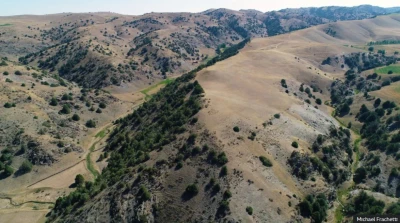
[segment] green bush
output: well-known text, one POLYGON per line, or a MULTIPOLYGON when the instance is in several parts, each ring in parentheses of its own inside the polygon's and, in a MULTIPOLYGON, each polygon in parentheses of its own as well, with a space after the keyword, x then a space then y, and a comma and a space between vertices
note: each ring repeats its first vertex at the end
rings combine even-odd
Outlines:
POLYGON ((17 70, 16 72, 15 70, 15 75, 22 75, 22 72, 21 72, 17 70))
POLYGON ((259 159, 264 166, 268 167, 272 167, 273 165, 271 161, 266 157, 264 156, 260 156, 259 159))
POLYGON ((3 75, 7 76, 8 74, 9 76, 9 72, 5 71, 4 70, 3 75))
POLYGON ((315 104, 321 105, 322 104, 322 100, 319 98, 317 98, 315 102, 317 103, 315 104))
POLYGON ((359 183, 363 182, 366 178, 367 176, 367 172, 364 167, 362 167, 358 168, 355 172, 355 173, 353 177, 353 181, 358 184, 359 183))
POLYGON ((60 110, 60 114, 70 114, 71 112, 70 106, 66 104, 64 104, 62 110, 60 110))
POLYGON ((293 146, 291 147, 298 148, 298 143, 295 141, 293 141, 291 145, 293 146))
POLYGON ((9 165, 5 165, 4 169, 4 173, 6 176, 10 176, 14 173, 14 169, 10 166, 9 165))
POLYGON ((220 175, 221 177, 226 176, 228 174, 228 170, 226 166, 224 166, 221 168, 220 175))
POLYGON ((92 120, 88 120, 86 123, 86 127, 91 128, 95 128, 96 126, 96 122, 92 120))
POLYGON ((54 97, 53 96, 49 104, 52 106, 57 106, 58 104, 58 102, 56 98, 54 97))
POLYGON ((84 185, 85 181, 84 177, 80 174, 78 174, 77 176, 76 174, 75 181, 75 185, 78 187, 80 187, 84 185))
POLYGON ((106 108, 106 104, 103 102, 102 101, 99 105, 99 106, 101 109, 105 109, 106 108))
POLYGON ((274 116, 277 120, 278 119, 280 118, 280 114, 274 114, 274 116))
POLYGON ((140 185, 142 186, 140 187, 138 195, 139 195, 141 201, 146 201, 150 200, 151 196, 151 195, 147 188, 143 185, 140 185))
POLYGON ((23 161, 23 162, 19 168, 19 172, 22 174, 28 173, 32 171, 32 168, 33 166, 31 162, 27 160, 23 161))
POLYGON ((253 213, 253 208, 249 206, 247 207, 246 208, 246 212, 250 215, 254 214, 253 213))
POLYGON ((189 197, 193 197, 197 195, 199 191, 197 185, 195 184, 191 184, 187 186, 185 191, 186 195, 191 196, 189 197))
POLYGON ((78 114, 74 114, 72 117, 72 120, 75 121, 79 121, 80 120, 80 116, 78 114))
POLYGON ((13 107, 11 103, 7 102, 4 104, 4 108, 9 108, 13 107))
POLYGON ((102 111, 99 107, 96 111, 96 113, 100 113, 98 114, 102 113, 102 111))
POLYGON ((239 132, 240 130, 238 126, 236 126, 233 128, 234 132, 239 132))

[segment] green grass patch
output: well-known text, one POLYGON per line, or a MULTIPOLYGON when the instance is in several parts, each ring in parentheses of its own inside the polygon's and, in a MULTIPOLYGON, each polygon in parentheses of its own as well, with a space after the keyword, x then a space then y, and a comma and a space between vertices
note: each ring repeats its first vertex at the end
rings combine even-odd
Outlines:
POLYGON ((93 143, 89 150, 90 150, 87 156, 86 157, 86 162, 88 170, 90 171, 95 178, 97 178, 100 174, 94 167, 93 160, 92 162, 91 155, 92 153, 95 149, 95 147, 97 144, 99 142, 106 136, 108 132, 108 128, 105 128, 99 132, 95 135, 96 138, 100 138, 94 143, 93 143))
POLYGON ((107 135, 106 130, 103 130, 99 132, 94 136, 97 138, 101 138, 105 137, 106 133, 107 135))
POLYGON ((394 75, 395 74, 400 74, 400 66, 398 65, 390 65, 388 66, 376 69, 375 72, 378 74, 388 74, 389 71, 392 71, 394 75))
POLYGON ((143 90, 140 92, 142 93, 146 96, 145 99, 146 100, 152 99, 151 98, 152 96, 148 93, 161 85, 166 85, 173 82, 173 79, 168 78, 164 80, 143 90))
POLYGON ((0 24, 0 28, 1 27, 11 26, 12 24, 7 23, 5 24, 0 24))

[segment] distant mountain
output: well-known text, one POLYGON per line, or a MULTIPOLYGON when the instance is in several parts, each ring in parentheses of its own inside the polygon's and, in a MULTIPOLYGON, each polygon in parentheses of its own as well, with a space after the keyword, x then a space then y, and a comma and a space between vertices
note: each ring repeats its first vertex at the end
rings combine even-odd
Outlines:
POLYGON ((131 16, 107 13, 62 14, 41 16, 26 16, 4 17, 0 18, 0 24, 9 24, 5 26, 0 26, 0 49, 4 56, 13 57, 18 56, 21 63, 36 65, 51 72, 59 73, 62 77, 86 87, 100 88, 111 85, 120 85, 126 83, 130 83, 139 88, 163 78, 184 73, 207 61, 224 47, 237 43, 248 37, 263 37, 276 35, 321 24, 342 20, 365 19, 400 11, 400 8, 384 8, 367 5, 363 5, 355 7, 338 7, 334 6, 314 8, 286 9, 264 13, 254 10, 243 10, 237 11, 225 9, 212 9, 199 13, 150 13, 140 16, 131 16))

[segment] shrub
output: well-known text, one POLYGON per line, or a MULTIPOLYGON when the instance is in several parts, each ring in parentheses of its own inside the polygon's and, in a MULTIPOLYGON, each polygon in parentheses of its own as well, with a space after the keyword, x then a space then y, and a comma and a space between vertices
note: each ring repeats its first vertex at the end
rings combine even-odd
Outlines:
POLYGON ((8 102, 7 101, 4 105, 5 108, 11 108, 12 106, 12 104, 8 102))
POLYGON ((8 74, 9 76, 9 72, 5 71, 4 70, 3 75, 7 76, 8 74))
POLYGON ((73 100, 73 99, 72 95, 68 94, 64 94, 61 99, 64 100, 73 100))
POLYGON ((5 79, 6 83, 13 83, 13 81, 11 79, 7 78, 6 77, 6 81, 5 79))
POLYGON ((86 127, 91 128, 95 128, 96 126, 96 122, 92 120, 88 120, 86 123, 86 127))
POLYGON ((322 100, 318 98, 317 98, 315 102, 319 105, 323 104, 322 103, 322 100))
POLYGON ((298 143, 295 141, 293 141, 291 145, 293 146, 291 147, 298 148, 298 143))
POLYGON ((253 208, 249 206, 247 207, 246 208, 246 212, 250 215, 254 214, 253 213, 253 208))
POLYGON ((277 120, 278 119, 280 118, 280 114, 274 114, 274 116, 277 120))
POLYGON ((71 109, 70 109, 69 105, 65 104, 60 112, 60 114, 70 114, 71 113, 71 109))
POLYGON ((382 87, 387 86, 391 84, 391 81, 390 80, 386 80, 382 83, 381 87, 382 85, 382 87))
POLYGON ((100 108, 105 109, 106 108, 106 104, 103 102, 102 101, 99 105, 100 108))
POLYGON ((214 185, 212 189, 213 191, 213 193, 218 193, 221 189, 221 187, 218 183, 214 185))
POLYGON ((199 191, 197 185, 195 184, 191 184, 187 186, 185 192, 188 196, 193 197, 197 195, 199 191))
POLYGON ((378 98, 374 101, 374 106, 375 108, 379 106, 381 104, 381 100, 382 99, 378 98))
POLYGON ((195 142, 197 135, 195 134, 191 134, 188 139, 187 142, 189 145, 194 145, 195 143, 195 142))
POLYGON ((228 190, 226 190, 223 195, 223 198, 226 200, 232 197, 232 193, 228 190))
POLYGON ((138 195, 139 195, 141 201, 146 201, 150 200, 151 196, 151 195, 147 188, 143 185, 140 185, 142 186, 140 187, 138 195))
POLYGON ((287 88, 286 80, 284 79, 282 79, 281 82, 281 86, 285 88, 287 88))
POLYGON ((236 126, 233 128, 234 132, 239 132, 240 130, 238 126, 236 126))
POLYGON ((102 113, 102 111, 99 107, 96 111, 96 113, 100 113, 98 114, 102 113))
POLYGON ((3 60, 0 64, 0 66, 8 66, 8 64, 4 61, 3 60))
POLYGON ((273 165, 271 161, 266 157, 264 156, 260 156, 259 159, 262 163, 264 166, 268 167, 272 167, 273 165))
POLYGON ((58 102, 56 98, 54 97, 53 96, 49 104, 52 106, 57 106, 58 104, 58 102))
POLYGON ((16 72, 15 70, 15 75, 22 75, 22 73, 21 72, 17 70, 16 72))
POLYGON ((390 70, 389 69, 388 74, 393 74, 393 72, 394 71, 390 70))
POLYGON ((19 168, 20 173, 23 174, 28 173, 32 171, 32 168, 33 166, 31 162, 27 160, 25 160, 21 165, 19 168))
POLYGON ((365 168, 362 167, 358 168, 355 172, 355 173, 353 177, 353 181, 356 183, 360 183, 364 181, 367 175, 367 170, 366 172, 365 168))
POLYGON ((221 169, 220 174, 221 177, 226 176, 228 173, 227 167, 225 166, 224 165, 221 169))
POLYGON ((78 114, 74 114, 72 117, 72 120, 75 121, 79 121, 80 120, 80 116, 78 114))
POLYGON ((75 181, 75 185, 78 187, 84 186, 82 185, 86 182, 85 181, 84 177, 80 174, 78 174, 77 176, 76 174, 75 181))
POLYGON ((6 176, 10 176, 14 173, 14 169, 10 166, 9 165, 5 165, 4 169, 4 173, 6 176))

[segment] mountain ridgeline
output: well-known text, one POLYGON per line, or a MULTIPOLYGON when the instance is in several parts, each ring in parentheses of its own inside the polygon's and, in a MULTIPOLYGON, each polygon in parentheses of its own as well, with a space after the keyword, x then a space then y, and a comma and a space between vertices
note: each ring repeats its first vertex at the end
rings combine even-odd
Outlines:
POLYGON ((0 49, 5 56, 13 57, 17 56, 22 64, 36 65, 51 72, 59 73, 65 79, 76 82, 84 87, 98 88, 114 85, 131 84, 138 88, 175 74, 181 74, 186 73, 220 52, 226 47, 239 42, 247 38, 272 36, 316 25, 343 20, 351 20, 366 19, 399 11, 399 8, 383 8, 366 5, 354 7, 334 7, 287 9, 264 13, 253 10, 234 11, 226 9, 214 9, 199 13, 151 13, 140 16, 131 16, 108 13, 62 14, 46 16, 28 16, 6 17, 0 19, 6 23, 13 21, 10 26, 2 27, 0 49))

